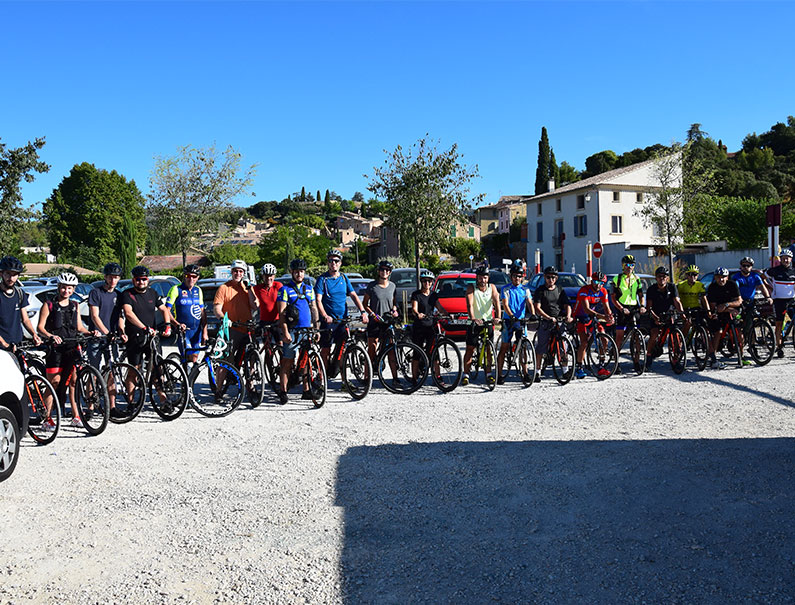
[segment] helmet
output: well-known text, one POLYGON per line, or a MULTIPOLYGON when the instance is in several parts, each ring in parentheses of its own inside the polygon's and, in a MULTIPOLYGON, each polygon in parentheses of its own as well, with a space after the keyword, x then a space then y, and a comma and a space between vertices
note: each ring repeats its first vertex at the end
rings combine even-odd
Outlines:
POLYGON ((194 274, 198 275, 200 272, 200 267, 196 264, 191 264, 184 267, 183 274, 194 274))
POLYGON ((267 263, 261 268, 260 273, 260 275, 264 276, 271 275, 275 275, 276 273, 276 268, 273 264, 267 263))
POLYGON ((133 268, 131 272, 133 278, 146 276, 147 278, 149 275, 149 269, 144 266, 140 265, 133 268))
POLYGON ((793 256, 793 252, 788 248, 786 248, 781 251, 779 255, 781 257, 788 257, 792 258, 793 256))
POLYGON ((394 268, 394 266, 390 261, 386 260, 381 260, 378 265, 378 269, 387 269, 391 272, 394 268))
POLYGON ((290 264, 290 271, 307 270, 307 263, 302 259, 293 259, 290 264))
POLYGON ((478 276, 488 275, 489 273, 489 268, 484 265, 479 265, 475 270, 475 274, 478 276))
POLYGON ((435 276, 430 270, 424 269, 420 271, 420 280, 435 280, 435 276))
POLYGON ((659 275, 663 275, 667 276, 670 275, 669 269, 663 266, 659 266, 655 271, 655 276, 659 275))
POLYGON ((120 276, 122 273, 122 268, 119 264, 114 262, 110 262, 105 265, 103 269, 104 276, 105 275, 120 276))
POLYGON ((510 274, 524 274, 524 267, 521 259, 516 259, 511 263, 510 270, 510 274))
POLYGON ((327 259, 337 258, 341 260, 342 260, 342 254, 339 250, 335 249, 330 249, 327 255, 327 259))
POLYGON ((606 276, 603 272, 599 271, 597 271, 592 274, 591 278, 594 283, 604 283, 606 280, 606 276))
POLYGON ((76 275, 72 273, 64 272, 59 275, 57 279, 59 286, 60 284, 76 286, 78 283, 78 279, 76 275))
POLYGON ((629 254, 624 256, 623 256, 621 260, 622 264, 631 264, 635 263, 635 259, 634 255, 629 254))
POLYGON ((723 267, 717 267, 714 272, 715 277, 716 276, 727 276, 729 275, 729 271, 727 268, 723 267))
POLYGON ((685 270, 686 275, 687 274, 692 274, 690 273, 696 274, 700 273, 700 270, 698 266, 694 264, 690 264, 685 270))
POLYGON ((17 258, 13 256, 4 256, 0 261, 0 270, 5 271, 10 271, 20 273, 23 271, 23 265, 21 261, 17 258))
POLYGON ((751 257, 745 256, 740 261, 740 265, 747 264, 751 265, 752 266, 754 265, 754 261, 751 257))
POLYGON ((558 270, 553 266, 548 266, 543 271, 544 275, 558 275, 558 270))
POLYGON ((246 271, 248 266, 246 262, 238 259, 239 260, 234 260, 232 264, 231 265, 231 270, 240 269, 246 271))

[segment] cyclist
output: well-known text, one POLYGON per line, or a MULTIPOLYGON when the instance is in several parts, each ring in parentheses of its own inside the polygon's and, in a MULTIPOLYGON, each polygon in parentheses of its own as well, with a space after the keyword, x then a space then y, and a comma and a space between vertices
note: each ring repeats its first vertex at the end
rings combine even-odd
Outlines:
MULTIPOLYGON (((253 313, 258 307, 253 293, 247 287, 243 280, 247 272, 248 266, 244 260, 234 260, 231 266, 231 279, 220 286, 216 292, 213 303, 214 313, 218 319, 223 320, 225 313, 231 322, 246 322, 251 320, 253 313)), ((228 357, 229 361, 236 364, 240 357, 242 351, 248 343, 248 330, 243 327, 232 326, 229 332, 229 338, 228 357)), ((222 383, 226 372, 220 368, 218 382, 222 383)))
MULTIPOLYGON (((622 342, 628 319, 634 311, 639 310, 642 315, 646 312, 646 306, 644 305, 643 286, 639 277, 634 272, 636 258, 632 255, 626 255, 621 259, 622 265, 622 272, 612 279, 611 301, 616 310, 616 339, 617 350, 621 350, 622 342)), ((621 373, 618 367, 616 373, 621 373)))
MULTIPOLYGON (((420 274, 420 289, 413 291, 410 298, 411 308, 411 314, 414 319, 411 329, 411 341, 424 350, 430 359, 431 347, 435 337, 432 316, 435 309, 445 313, 439 304, 437 294, 430 291, 436 276, 428 269, 421 269, 420 274)), ((419 361, 415 360, 413 364, 415 378, 419 373, 419 361)))
POLYGON ((13 256, 5 256, 0 261, 0 270, 2 277, 0 303, 0 347, 12 349, 23 340, 22 326, 24 326, 32 336, 36 345, 41 344, 41 340, 31 322, 26 310, 29 305, 29 297, 16 282, 23 269, 22 261, 13 256))
MULTIPOLYGON (((594 319, 602 319, 609 323, 613 321, 608 294, 604 286, 606 279, 604 273, 597 271, 591 275, 591 284, 581 287, 578 292, 573 315, 577 322, 577 332, 579 336, 579 343, 576 354, 577 367, 574 375, 579 379, 585 378, 586 374, 582 366, 587 345, 589 328, 594 319)), ((596 372, 601 376, 609 375, 609 370, 601 368, 596 372)))
MULTIPOLYGON (((769 295, 769 292, 762 278, 759 274, 752 271, 754 261, 751 257, 745 256, 740 261, 740 271, 733 274, 731 278, 738 286, 742 300, 742 307, 746 310, 743 314, 743 328, 740 334, 740 349, 742 350, 745 335, 750 334, 752 329, 753 316, 749 308, 755 299, 757 288, 760 288, 765 300, 768 304, 772 304, 772 300, 769 295)), ((751 360, 744 360, 742 365, 751 365, 751 360)))
POLYGON ((517 340, 521 335, 521 324, 515 320, 524 319, 528 303, 528 291, 521 285, 524 274, 524 265, 520 258, 512 262, 510 269, 511 283, 503 286, 500 292, 500 298, 502 302, 502 310, 505 315, 504 323, 501 335, 501 345, 497 360, 498 376, 498 385, 505 381, 500 375, 506 353, 510 347, 512 337, 516 336, 517 340))
POLYGON ((262 283, 255 285, 252 289, 255 301, 259 309, 259 314, 260 326, 263 330, 267 328, 271 338, 275 344, 281 344, 281 331, 275 324, 279 321, 278 298, 282 284, 275 280, 276 268, 273 264, 265 263, 260 271, 260 276, 262 283))
POLYGON ((649 354, 646 364, 647 369, 651 368, 652 360, 661 354, 662 343, 658 346, 657 340, 660 332, 661 316, 673 308, 683 312, 683 307, 676 286, 669 281, 669 271, 666 267, 660 266, 655 271, 656 283, 650 286, 646 294, 646 299, 653 322, 650 332, 648 347, 649 354))
MULTIPOLYGON (((535 378, 536 382, 540 381, 540 372, 543 357, 547 353, 552 332, 555 328, 557 320, 563 317, 568 324, 572 322, 571 308, 568 298, 563 288, 557 285, 558 271, 554 266, 549 266, 544 269, 544 283, 537 288, 533 296, 534 313, 541 318, 537 332, 536 364, 537 372, 535 378)), ((573 363, 572 359, 569 363, 573 363)))
MULTIPOLYGON (((318 327, 318 313, 315 301, 315 291, 304 279, 307 266, 305 261, 301 259, 294 259, 290 264, 292 280, 282 287, 279 291, 278 306, 282 331, 282 338, 283 342, 280 379, 281 387, 278 393, 279 401, 283 404, 287 402, 287 384, 298 350, 298 345, 296 332, 298 328, 318 327)), ((302 400, 312 400, 309 388, 308 377, 305 373, 302 400)))
POLYGON ((697 313, 702 313, 707 309, 706 296, 706 290, 702 282, 697 279, 700 271, 698 266, 694 265, 689 265, 685 270, 685 279, 677 283, 677 288, 682 306, 685 313, 684 330, 685 335, 689 334, 691 326, 691 318, 697 313))
POLYGON ((709 310, 711 315, 709 325, 713 337, 710 341, 709 347, 710 367, 717 369, 723 369, 726 365, 716 360, 715 353, 720 339, 723 326, 737 314, 742 303, 739 289, 736 283, 729 279, 729 270, 723 267, 716 267, 714 274, 714 280, 708 287, 706 296, 709 310))
POLYGON ((182 345, 180 341, 180 354, 184 353, 188 362, 197 363, 199 354, 199 347, 208 340, 207 322, 202 289, 196 285, 200 274, 200 266, 191 263, 183 269, 183 280, 181 284, 173 286, 167 294, 165 304, 176 320, 185 334, 185 351, 182 351, 182 345))
POLYGON ((348 316, 348 310, 346 302, 347 297, 351 298, 361 314, 361 321, 367 325, 368 319, 365 310, 348 277, 341 272, 342 255, 339 250, 333 249, 327 253, 328 270, 319 277, 316 284, 317 304, 320 320, 321 329, 329 329, 321 332, 321 354, 324 364, 328 365, 328 359, 332 343, 339 344, 345 339, 346 335, 343 323, 334 323, 333 318, 344 318, 348 316))
POLYGON ((795 269, 793 265, 793 252, 789 249, 783 249, 779 255, 781 264, 771 268, 766 271, 768 283, 770 284, 775 312, 775 334, 777 346, 777 356, 780 358, 784 356, 782 338, 782 326, 787 307, 795 297, 795 269))
MULTIPOLYGON (((394 267, 389 260, 381 260, 378 266, 377 278, 368 284, 363 299, 363 305, 369 315, 376 317, 398 317, 398 308, 395 303, 396 285, 388 279, 394 267)), ((380 322, 375 321, 368 324, 367 328, 368 340, 368 352, 374 365, 375 364, 378 345, 383 336, 384 328, 380 322)), ((396 362, 390 357, 390 367, 394 364, 393 371, 393 376, 397 377, 396 362)))
POLYGON ((78 414, 75 393, 76 369, 75 365, 79 358, 78 345, 73 342, 64 344, 64 339, 74 339, 78 333, 85 334, 98 335, 97 331, 90 331, 83 325, 77 302, 70 299, 78 282, 76 275, 69 273, 62 273, 58 278, 57 294, 54 300, 48 302, 41 307, 38 326, 38 333, 45 338, 52 340, 53 344, 49 349, 45 358, 46 376, 58 394, 60 399, 64 401, 63 394, 68 386, 72 412, 72 425, 78 427, 83 426, 78 414))
MULTIPOLYGON (((476 268, 476 283, 467 287, 466 299, 468 316, 471 321, 467 331, 462 382, 464 386, 469 384, 471 363, 481 327, 485 321, 492 321, 493 317, 499 322, 501 315, 501 308, 499 294, 495 285, 489 283, 489 270, 487 266, 482 265, 476 268)), ((493 339, 493 325, 489 325, 488 334, 489 340, 493 339)), ((490 375, 485 378, 490 384, 495 380, 494 376, 490 375)))

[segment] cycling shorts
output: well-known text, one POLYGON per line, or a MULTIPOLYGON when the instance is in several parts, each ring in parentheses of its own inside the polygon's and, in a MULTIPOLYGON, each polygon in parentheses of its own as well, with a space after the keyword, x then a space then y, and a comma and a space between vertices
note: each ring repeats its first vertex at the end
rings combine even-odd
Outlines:
POLYGON ((368 338, 382 339, 387 328, 387 326, 379 321, 372 320, 367 323, 367 334, 368 338))
POLYGON ((773 300, 775 312, 775 317, 776 321, 783 321, 786 310, 788 305, 792 303, 794 299, 775 299, 773 300))
POLYGON ((590 330, 592 322, 594 321, 591 317, 586 319, 578 319, 576 323, 576 328, 577 334, 584 336, 588 334, 590 330))
POLYGON ((321 321, 320 326, 321 330, 320 345, 321 348, 330 348, 333 344, 338 344, 342 342, 346 339, 345 324, 336 322, 328 323, 321 321))
POLYGON ((412 343, 423 349, 426 353, 430 353, 430 348, 433 342, 436 332, 434 328, 430 327, 415 326, 412 327, 411 338, 412 343))
POLYGON ((638 312, 640 307, 639 305, 624 305, 625 309, 629 310, 629 314, 625 314, 622 310, 617 311, 615 315, 615 321, 616 329, 623 330, 627 328, 631 321, 633 313, 638 312))
POLYGON ((61 345, 50 348, 46 353, 45 360, 46 373, 49 375, 62 373, 66 376, 67 381, 80 357, 77 347, 70 345, 65 346, 61 345))
POLYGON ((145 356, 148 357, 149 351, 148 347, 146 344, 146 335, 142 333, 138 335, 128 335, 128 340, 126 344, 126 361, 132 365, 136 366, 140 366, 145 356))
MULTIPOLYGON (((186 350, 183 352, 187 355, 199 354, 200 350, 202 338, 202 330, 200 326, 194 329, 189 329, 185 331, 186 350)), ((180 342, 180 354, 183 353, 180 342)))
POLYGON ((716 318, 710 318, 708 322, 709 331, 713 334, 720 330, 725 326, 727 322, 733 321, 731 313, 724 312, 722 313, 718 313, 716 318))

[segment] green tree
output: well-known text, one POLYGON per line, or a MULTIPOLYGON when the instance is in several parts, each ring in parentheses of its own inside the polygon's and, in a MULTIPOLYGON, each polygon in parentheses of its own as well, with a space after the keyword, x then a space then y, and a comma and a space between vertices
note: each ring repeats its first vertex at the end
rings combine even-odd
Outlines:
POLYGON ((585 163, 586 169, 583 178, 587 178, 612 170, 617 166, 618 158, 616 154, 611 150, 605 150, 587 157, 585 163))
POLYGON ((551 151, 546 127, 542 127, 541 133, 541 137, 538 144, 538 155, 536 175, 535 186, 535 194, 537 195, 546 192, 548 188, 548 183, 550 172, 550 157, 551 151))
MULTIPOLYGON (((436 143, 423 138, 416 143, 406 153, 400 145, 386 159, 383 167, 375 167, 367 189, 385 200, 389 208, 388 224, 397 229, 401 238, 409 237, 414 240, 417 283, 419 289, 420 250, 428 252, 438 250, 447 238, 451 221, 463 216, 469 207, 469 182, 479 176, 477 166, 470 168, 460 163, 460 155, 456 144, 449 149, 439 149, 436 143)), ((477 202, 483 199, 483 194, 474 196, 473 201, 477 202)))
POLYGON ((125 214, 122 220, 121 228, 118 235, 118 241, 117 252, 120 264, 122 268, 122 277, 125 278, 130 275, 130 271, 137 263, 137 249, 138 241, 135 224, 130 214, 125 214))
POLYGON ((316 195, 316 201, 320 202, 321 200, 321 195, 320 190, 317 190, 316 195))
POLYGON ((214 247, 209 256, 212 263, 220 265, 225 265, 230 264, 235 260, 240 259, 251 265, 255 265, 259 264, 260 258, 260 252, 259 247, 241 244, 225 244, 214 247))
POLYGON ((580 176, 579 172, 572 166, 565 161, 563 161, 560 166, 559 171, 559 181, 556 182, 560 185, 576 182, 576 181, 580 180, 580 176))
POLYGON ((341 209, 342 211, 353 212, 357 209, 355 205, 352 201, 348 200, 343 200, 340 204, 341 209))
POLYGON ((241 155, 230 146, 219 152, 214 145, 207 148, 181 147, 175 156, 165 157, 157 156, 150 178, 150 209, 155 217, 155 225, 182 253, 184 266, 188 249, 203 231, 213 226, 220 211, 230 208, 234 200, 249 192, 256 169, 256 165, 241 169, 241 155))
POLYGON ((553 150, 550 150, 550 171, 549 178, 555 182, 556 186, 559 186, 560 180, 560 170, 557 164, 554 152, 553 150))
POLYGON ((125 215, 130 217, 136 239, 135 246, 143 246, 145 242, 144 221, 144 199, 136 184, 115 171, 99 170, 92 164, 85 162, 73 167, 68 176, 64 178, 43 205, 44 220, 49 236, 51 252, 70 261, 88 267, 99 268, 105 263, 118 258, 119 246, 119 236, 125 215))
POLYGON ((325 193, 324 202, 324 203, 328 203, 331 202, 331 198, 330 191, 327 189, 325 193))
POLYGON ((304 202, 306 201, 306 196, 305 187, 302 186, 300 197, 299 201, 304 202))
POLYGON ((352 195, 351 201, 359 203, 363 203, 364 201, 364 196, 361 192, 357 191, 352 195))
POLYGON ((453 256, 457 263, 466 264, 470 264, 469 256, 473 255, 477 261, 483 256, 481 244, 475 240, 466 238, 456 237, 448 240, 442 248, 442 251, 453 256))
POLYGON ((726 239, 729 249, 741 249, 754 248, 762 244, 767 239, 766 214, 766 207, 771 201, 767 200, 736 198, 717 198, 716 202, 722 207, 719 235, 719 239, 726 239))
POLYGON ((13 149, 9 148, 0 140, 0 253, 5 254, 11 252, 16 253, 19 248, 18 232, 20 221, 28 217, 28 212, 19 205, 22 200, 20 184, 23 180, 29 183, 34 181, 35 177, 34 173, 44 173, 49 171, 50 166, 39 159, 39 152, 45 144, 45 138, 37 138, 32 142, 28 142, 25 146, 13 149))

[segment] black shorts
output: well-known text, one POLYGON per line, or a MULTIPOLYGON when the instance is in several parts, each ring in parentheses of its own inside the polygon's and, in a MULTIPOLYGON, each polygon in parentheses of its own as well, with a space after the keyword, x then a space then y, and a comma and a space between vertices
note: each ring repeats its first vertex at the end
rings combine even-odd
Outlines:
POLYGON ((66 375, 70 374, 80 357, 77 347, 71 345, 61 346, 50 347, 45 356, 45 365, 47 374, 65 373, 66 375))
POLYGON ((630 313, 626 314, 621 310, 616 310, 615 316, 616 320, 616 329, 619 329, 623 330, 627 328, 632 317, 632 314, 639 311, 640 307, 639 305, 624 305, 623 308, 628 309, 630 313))
POLYGON ((552 322, 548 320, 542 320, 537 329, 536 336, 536 347, 535 352, 539 355, 543 355, 548 351, 549 345, 553 332, 556 328, 556 325, 552 322))
MULTIPOLYGON (((477 346, 478 336, 483 326, 479 326, 474 323, 472 323, 467 327, 466 344, 469 347, 473 347, 477 346)), ((488 325, 488 334, 489 340, 493 340, 494 336, 494 332, 493 325, 488 325)))
POLYGON ((412 329, 411 334, 411 341, 429 354, 431 345, 432 344, 436 333, 433 327, 418 326, 414 325, 412 329))
POLYGON ((345 324, 334 322, 328 324, 321 321, 320 326, 321 330, 320 343, 320 348, 331 348, 332 344, 337 344, 343 342, 346 338, 345 324))
POLYGON ((718 313, 716 318, 709 318, 708 325, 709 331, 713 334, 720 330, 725 326, 727 322, 732 321, 731 313, 722 312, 724 313, 718 313))
POLYGON ((387 326, 381 322, 372 320, 367 323, 367 334, 368 338, 382 339, 387 326))
POLYGON ((128 340, 126 344, 126 359, 129 364, 136 366, 140 366, 144 358, 148 356, 149 352, 148 346, 146 344, 147 338, 145 334, 139 334, 137 335, 128 335, 128 340))
POLYGON ((226 358, 237 366, 239 361, 246 346, 250 341, 249 336, 247 331, 242 332, 234 329, 229 329, 229 340, 226 358))
POLYGON ((793 302, 793 299, 774 299, 773 301, 775 312, 775 317, 776 321, 783 321, 786 310, 788 305, 793 302))

